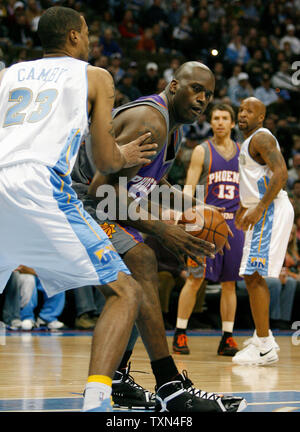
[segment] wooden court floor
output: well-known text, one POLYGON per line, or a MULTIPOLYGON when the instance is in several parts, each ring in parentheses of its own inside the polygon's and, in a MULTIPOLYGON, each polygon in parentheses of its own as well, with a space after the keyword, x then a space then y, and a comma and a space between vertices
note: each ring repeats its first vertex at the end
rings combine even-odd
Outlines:
MULTIPOLYGON (((61 333, 39 332, 7 332, 0 337, 0 412, 41 411, 80 411, 82 404, 82 393, 87 377, 91 339, 91 333, 70 331, 61 333)), ((272 412, 276 411, 295 412, 300 411, 300 337, 299 345, 293 334, 288 332, 274 333, 280 348, 278 363, 266 367, 244 366, 233 365, 230 357, 221 357, 216 354, 220 333, 215 331, 205 332, 192 332, 188 333, 191 352, 189 356, 173 355, 179 370, 186 370, 197 388, 217 392, 240 394, 246 398, 248 403, 247 411, 272 412)), ((146 352, 139 337, 131 361, 131 373, 137 382, 153 392, 155 383, 146 352)), ((237 332, 236 339, 241 349, 243 342, 252 332, 237 332)), ((167 332, 170 349, 172 344, 172 332, 167 332)))

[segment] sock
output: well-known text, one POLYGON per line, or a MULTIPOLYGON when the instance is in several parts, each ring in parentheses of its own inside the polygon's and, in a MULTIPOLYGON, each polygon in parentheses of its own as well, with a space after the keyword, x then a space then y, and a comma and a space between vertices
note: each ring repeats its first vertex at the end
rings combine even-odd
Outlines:
POLYGON ((132 354, 132 350, 127 350, 129 351, 125 351, 125 352, 122 359, 120 364, 118 368, 117 367, 117 371, 119 371, 123 372, 127 367, 128 361, 132 354))
POLYGON ((232 337, 232 332, 225 332, 227 331, 223 332, 222 339, 226 340, 227 338, 232 337))
POLYGON ((156 380, 157 388, 170 381, 173 381, 179 373, 174 361, 172 357, 170 356, 157 360, 151 361, 151 364, 152 370, 156 380))
POLYGON ((234 324, 234 322, 227 321, 223 321, 222 324, 222 331, 225 332, 231 333, 231 335, 232 335, 234 324))
POLYGON ((258 339, 260 343, 260 351, 263 353, 269 351, 272 347, 273 349, 273 337, 269 335, 268 337, 258 337, 258 339))
POLYGON ((93 375, 88 377, 87 383, 85 387, 84 398, 83 411, 89 410, 100 406, 103 400, 111 397, 112 387, 111 389, 112 379, 106 376, 100 375, 93 375))
POLYGON ((188 319, 185 319, 177 318, 176 325, 176 333, 185 333, 185 332, 187 328, 188 323, 188 319))

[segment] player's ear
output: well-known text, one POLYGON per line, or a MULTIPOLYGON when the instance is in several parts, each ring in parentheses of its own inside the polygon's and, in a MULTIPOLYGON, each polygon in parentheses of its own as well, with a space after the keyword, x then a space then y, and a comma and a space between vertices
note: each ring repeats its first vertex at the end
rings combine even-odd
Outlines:
POLYGON ((172 79, 171 83, 170 81, 169 89, 170 93, 174 95, 176 92, 178 88, 178 84, 179 84, 178 80, 174 79, 172 79))

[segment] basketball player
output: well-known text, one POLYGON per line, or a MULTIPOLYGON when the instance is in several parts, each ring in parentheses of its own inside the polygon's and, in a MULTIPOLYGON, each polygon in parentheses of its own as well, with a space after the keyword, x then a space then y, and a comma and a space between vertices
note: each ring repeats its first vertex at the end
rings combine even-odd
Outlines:
POLYGON ((223 334, 217 351, 219 355, 232 356, 238 351, 236 343, 232 336, 237 302, 236 298, 235 281, 240 280, 239 271, 244 238, 243 231, 236 229, 234 224, 235 214, 239 205, 239 178, 238 167, 239 145, 231 139, 231 132, 235 124, 235 115, 232 106, 225 104, 214 105, 210 115, 210 122, 213 133, 213 137, 194 148, 186 180, 186 185, 192 186, 191 191, 194 195, 197 183, 205 187, 205 203, 214 205, 225 209, 223 215, 233 234, 229 239, 230 249, 224 248, 223 254, 217 254, 215 259, 205 259, 206 267, 199 266, 189 258, 187 262, 188 266, 187 270, 189 275, 179 296, 177 322, 173 342, 173 353, 189 354, 186 332, 188 321, 195 305, 197 293, 200 288, 205 290, 205 279, 221 283, 220 313, 221 317, 223 334))
MULTIPOLYGON (((219 411, 221 403, 222 410, 242 410, 246 402, 241 398, 219 396, 194 389, 186 374, 179 373, 168 347, 158 293, 157 264, 153 250, 144 243, 141 232, 153 235, 184 263, 183 256, 187 254, 187 240, 193 237, 186 233, 180 226, 167 224, 159 219, 152 220, 145 210, 143 219, 134 220, 127 212, 127 219, 122 219, 118 216, 115 220, 106 220, 102 222, 102 228, 108 232, 112 242, 135 278, 143 288, 143 296, 136 322, 140 334, 149 356, 156 381, 156 391, 157 409, 161 411, 219 411)), ((175 77, 161 94, 143 97, 115 109, 113 115, 117 140, 120 145, 138 132, 150 131, 154 140, 158 145, 158 152, 150 164, 142 164, 135 168, 120 171, 117 175, 103 176, 99 173, 96 173, 89 187, 89 195, 83 196, 83 202, 87 211, 96 218, 97 205, 101 201, 99 185, 107 184, 114 185, 119 200, 129 206, 141 197, 147 196, 158 183, 165 182, 164 178, 175 158, 180 146, 182 124, 193 123, 206 108, 212 97, 214 89, 214 77, 209 68, 198 62, 186 62, 176 72, 175 77), (124 178, 127 183, 124 191, 119 186, 119 177, 124 178)), ((92 164, 89 148, 89 139, 85 146, 87 160, 92 164)))
POLYGON ((286 192, 282 190, 287 180, 287 168, 278 143, 276 139, 269 130, 263 127, 266 111, 265 105, 258 99, 251 97, 242 101, 238 113, 238 124, 245 137, 239 156, 240 184, 240 206, 236 216, 236 227, 245 231, 245 240, 240 270, 240 275, 244 277, 249 296, 251 311, 256 331, 250 343, 233 357, 232 361, 237 364, 248 365, 267 365, 278 361, 278 355, 276 351, 276 343, 269 327, 269 308, 270 296, 265 277, 278 278, 281 271, 294 218, 294 212, 286 192))
MULTIPOLYGON (((103 388, 110 388, 109 383, 128 341, 141 299, 140 288, 98 224, 86 213, 71 187, 70 173, 81 141, 88 133, 89 115, 93 155, 97 169, 108 173, 146 161, 155 154, 154 145, 142 144, 150 135, 144 135, 133 142, 120 148, 115 141, 111 112, 114 101, 114 85, 109 72, 87 65, 89 43, 87 26, 84 18, 70 8, 55 7, 47 10, 40 19, 38 31, 45 53, 43 59, 16 64, 1 72, 0 93, 0 200, 1 212, 0 287, 1 293, 14 269, 21 263, 35 270, 49 297, 61 291, 89 284, 100 285, 108 299, 105 311, 95 329, 85 401, 88 407, 98 385, 97 406, 103 388), (119 316, 112 328, 111 316, 119 316)), ((110 409, 109 399, 105 399, 102 410, 110 409)))
MULTIPOLYGON (((0 137, 2 146, 0 150, 1 260, 0 282, 4 287, 13 269, 21 263, 34 268, 49 297, 60 291, 87 285, 99 285, 106 298, 106 304, 95 328, 92 344, 88 381, 85 388, 83 411, 111 411, 111 384, 113 375, 125 350, 134 323, 142 305, 143 295, 140 285, 130 276, 130 272, 100 227, 83 208, 72 188, 70 175, 80 143, 88 132, 89 120, 92 145, 93 159, 97 168, 105 173, 112 173, 123 167, 128 167, 149 162, 148 157, 153 155, 153 144, 138 148, 150 134, 144 135, 123 150, 116 144, 111 115, 114 98, 114 87, 110 75, 101 69, 90 67, 86 62, 88 54, 88 30, 84 18, 72 9, 59 7, 47 9, 40 19, 38 31, 45 53, 44 59, 15 64, 1 75, 0 98, 0 137)), ((242 399, 225 399, 213 394, 213 397, 197 397, 198 409, 217 411, 243 403, 242 399)), ((183 248, 193 256, 211 250, 210 245, 202 241, 186 236, 183 248)), ((177 399, 177 410, 183 409, 184 402, 194 396, 181 383, 181 397, 177 399)))

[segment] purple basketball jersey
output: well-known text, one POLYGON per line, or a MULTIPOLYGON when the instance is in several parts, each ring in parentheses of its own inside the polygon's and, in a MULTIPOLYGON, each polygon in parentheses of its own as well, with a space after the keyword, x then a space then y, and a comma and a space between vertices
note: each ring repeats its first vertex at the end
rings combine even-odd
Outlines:
POLYGON ((227 160, 220 154, 210 140, 207 141, 207 146, 210 153, 210 159, 206 182, 205 201, 208 204, 226 208, 226 212, 235 212, 239 206, 239 175, 238 158, 240 149, 237 143, 234 143, 236 147, 236 153, 231 159, 227 160))

